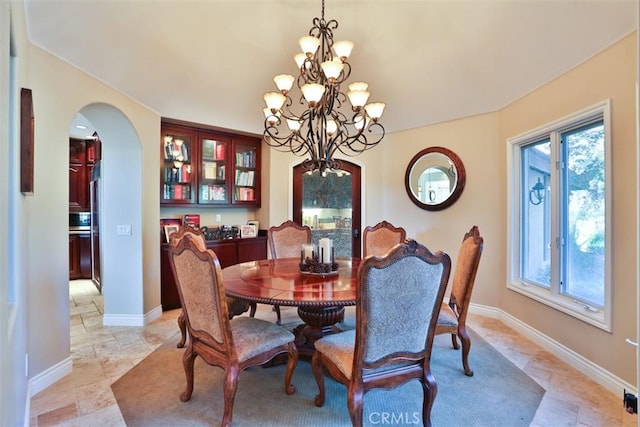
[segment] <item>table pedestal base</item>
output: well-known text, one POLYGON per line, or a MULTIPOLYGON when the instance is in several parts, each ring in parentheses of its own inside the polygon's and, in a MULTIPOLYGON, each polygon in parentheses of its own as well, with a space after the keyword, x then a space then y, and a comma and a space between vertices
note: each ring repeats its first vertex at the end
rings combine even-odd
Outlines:
POLYGON ((343 306, 329 307, 312 307, 298 306, 298 315, 305 323, 298 326, 293 331, 296 336, 295 343, 298 348, 299 354, 311 356, 315 350, 314 346, 314 342, 325 335, 341 331, 336 325, 336 323, 343 321, 345 309, 343 306))

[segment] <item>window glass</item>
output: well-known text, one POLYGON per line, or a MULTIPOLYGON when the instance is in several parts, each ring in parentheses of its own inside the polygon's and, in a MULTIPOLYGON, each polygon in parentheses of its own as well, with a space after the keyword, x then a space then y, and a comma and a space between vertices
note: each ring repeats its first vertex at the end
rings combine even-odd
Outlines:
POLYGON ((509 140, 511 152, 509 170, 515 184, 510 186, 509 199, 509 245, 510 261, 508 265, 509 288, 603 329, 611 330, 611 267, 610 220, 607 214, 611 201, 611 184, 608 176, 610 159, 609 102, 605 101, 593 107, 509 140))
POLYGON ((571 297, 600 307, 604 306, 605 230, 605 185, 604 124, 600 121, 573 131, 562 134, 562 139, 566 164, 564 176, 563 201, 566 208, 566 215, 564 215, 566 237, 565 242, 565 272, 561 287, 561 293, 571 297))
POLYGON ((522 221, 522 227, 523 233, 521 241, 522 248, 521 273, 524 280, 548 288, 550 283, 550 200, 548 188, 549 184, 551 164, 550 147, 550 141, 547 139, 522 147, 523 188, 521 201, 522 221))

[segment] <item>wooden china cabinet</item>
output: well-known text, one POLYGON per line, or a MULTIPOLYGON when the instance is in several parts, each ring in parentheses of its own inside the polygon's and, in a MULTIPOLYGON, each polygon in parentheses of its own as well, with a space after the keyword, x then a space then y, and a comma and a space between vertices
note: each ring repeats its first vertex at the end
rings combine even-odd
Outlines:
POLYGON ((173 124, 163 122, 162 127, 160 185, 160 206, 198 206, 259 208, 261 201, 261 178, 260 174, 261 154, 261 138, 173 124))
MULTIPOLYGON (((220 130, 201 125, 193 124, 170 119, 163 119, 161 126, 160 157, 160 207, 193 207, 217 209, 222 208, 242 208, 255 209, 261 206, 261 137, 220 130)), ((223 268, 233 264, 267 258, 267 235, 259 235, 253 238, 238 238, 207 241, 207 247, 215 251, 223 268)), ((180 302, 168 255, 169 245, 163 240, 161 247, 161 299, 163 310, 179 308, 180 302)))

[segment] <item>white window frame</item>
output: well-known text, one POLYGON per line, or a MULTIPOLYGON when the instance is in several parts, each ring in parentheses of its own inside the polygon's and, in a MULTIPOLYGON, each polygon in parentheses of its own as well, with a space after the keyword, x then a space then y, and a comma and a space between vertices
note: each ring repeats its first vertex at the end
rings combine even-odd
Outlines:
MULTIPOLYGON (((508 220, 507 241, 507 288, 611 333, 612 303, 612 222, 612 190, 610 100, 606 100, 585 109, 517 136, 507 139, 507 216, 508 220), (593 307, 560 294, 558 284, 551 283, 550 290, 526 283, 520 276, 521 197, 521 147, 548 137, 553 134, 565 131, 598 118, 602 119, 604 124, 605 176, 605 269, 604 308, 593 307)), ((555 241, 559 236, 559 219, 555 213, 559 211, 560 191, 553 191, 557 196, 551 200, 551 241, 555 241)), ((557 259, 561 256, 561 251, 551 251, 552 275, 559 276, 557 259)), ((557 189, 560 181, 558 171, 552 168, 550 182, 557 189)), ((552 152, 556 149, 552 146, 552 152)))

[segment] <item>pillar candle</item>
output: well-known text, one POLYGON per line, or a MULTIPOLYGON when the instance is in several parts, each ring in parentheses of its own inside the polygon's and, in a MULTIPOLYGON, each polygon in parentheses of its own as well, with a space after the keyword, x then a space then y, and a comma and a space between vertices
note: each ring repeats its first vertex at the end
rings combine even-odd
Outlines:
POLYGON ((324 263, 331 263, 332 242, 331 239, 327 238, 323 238, 319 240, 319 244, 321 253, 321 262, 324 263))
POLYGON ((307 258, 312 258, 313 256, 313 245, 311 244, 303 244, 304 256, 305 260, 307 258))

